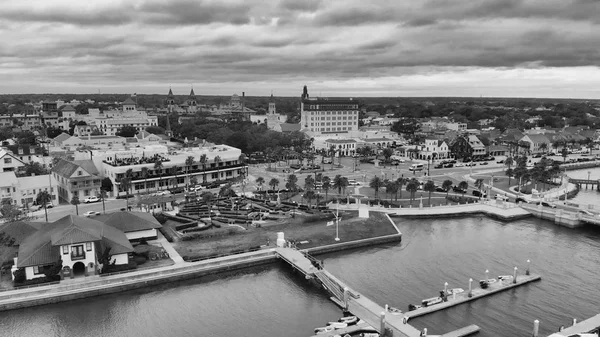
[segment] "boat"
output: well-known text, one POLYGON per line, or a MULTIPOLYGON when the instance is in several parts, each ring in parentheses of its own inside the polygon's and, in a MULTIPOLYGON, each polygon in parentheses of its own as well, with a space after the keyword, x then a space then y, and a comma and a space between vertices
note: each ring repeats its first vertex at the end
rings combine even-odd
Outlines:
POLYGON ((423 307, 427 307, 433 305, 438 304, 443 302, 443 299, 440 297, 435 297, 431 298, 422 300, 422 305, 423 307))
POLYGON ((502 281, 507 280, 512 280, 513 278, 513 276, 511 275, 500 275, 502 276, 498 276, 498 280, 502 281))
POLYGON ((380 334, 378 333, 362 333, 358 336, 363 337, 380 337, 380 334))
POLYGON ((340 329, 345 328, 349 325, 347 323, 339 322, 328 322, 328 326, 330 326, 334 328, 335 329, 340 329))
POLYGON ((330 326, 325 327, 315 328, 314 332, 316 333, 314 334, 322 334, 326 333, 331 332, 334 330, 334 327, 330 326))
POLYGON ((357 323, 357 325, 360 324, 366 323, 364 320, 360 319, 359 319, 357 323))
POLYGON ((350 334, 346 334, 342 337, 352 337, 350 334))
POLYGON ((459 294, 464 292, 464 289, 460 288, 454 288, 452 289, 448 289, 447 292, 448 295, 459 294))
POLYGON ((422 306, 421 305, 417 305, 409 304, 408 307, 408 311, 412 311, 422 308, 422 306))
POLYGON ((399 315, 403 313, 400 309, 393 307, 389 307, 388 310, 392 315, 399 315))
POLYGON ((358 322, 358 318, 355 316, 346 316, 348 317, 344 317, 340 318, 339 322, 345 323, 349 325, 352 325, 357 323, 358 322))

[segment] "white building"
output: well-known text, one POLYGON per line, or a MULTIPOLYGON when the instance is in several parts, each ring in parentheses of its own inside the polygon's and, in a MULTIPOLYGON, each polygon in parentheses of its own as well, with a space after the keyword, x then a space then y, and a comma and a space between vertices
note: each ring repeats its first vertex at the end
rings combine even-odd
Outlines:
POLYGON ((305 85, 301 99, 301 126, 302 130, 310 131, 311 135, 334 134, 344 134, 349 132, 358 130, 359 106, 359 102, 351 98, 345 99, 310 98, 305 85))
POLYGON ((19 171, 23 169, 25 163, 12 153, 4 149, 0 149, 0 172, 19 171))
POLYGON ((14 205, 19 206, 28 207, 32 206, 36 199, 39 192, 46 191, 51 195, 51 202, 56 205, 58 204, 57 181, 50 175, 45 175, 22 177, 17 177, 14 172, 4 172, 0 174, 0 197, 3 202, 9 202, 14 205))
POLYGON ((449 149, 448 145, 445 141, 441 140, 433 139, 425 139, 424 145, 421 145, 419 156, 420 159, 442 159, 449 158, 449 149))
POLYGON ((152 145, 141 148, 133 148, 129 150, 105 151, 93 151, 93 161, 102 177, 108 177, 112 182, 114 186, 119 186, 127 171, 131 169, 133 174, 131 192, 136 193, 143 193, 161 189, 183 187, 190 183, 192 179, 196 179, 198 183, 205 183, 230 180, 247 173, 247 165, 240 162, 241 150, 227 145, 218 145, 203 147, 187 148, 176 151, 169 151, 165 145, 152 145), (189 156, 195 161, 192 166, 188 167, 184 164, 189 156), (204 166, 198 162, 203 156, 207 157, 204 166), (156 168, 156 162, 161 162, 162 169, 156 168), (147 169, 147 177, 142 175, 147 169))

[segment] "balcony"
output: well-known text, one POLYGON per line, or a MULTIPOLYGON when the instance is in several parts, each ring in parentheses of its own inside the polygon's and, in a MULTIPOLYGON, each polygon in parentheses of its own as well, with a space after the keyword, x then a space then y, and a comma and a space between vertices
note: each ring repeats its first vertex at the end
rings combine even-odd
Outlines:
POLYGON ((80 254, 76 254, 75 252, 72 252, 71 255, 71 259, 72 261, 79 260, 84 260, 86 257, 85 251, 80 254))
MULTIPOLYGON (((204 173, 208 175, 212 173, 225 171, 234 169, 247 167, 247 164, 237 163, 239 164, 232 164, 224 166, 216 167, 207 167, 205 171, 201 168, 191 169, 187 173, 184 168, 184 171, 179 171, 175 174, 167 171, 163 173, 162 179, 166 179, 171 178, 177 176, 181 177, 200 173, 204 173)), ((134 182, 141 182, 145 180, 157 179, 161 176, 157 174, 150 174, 145 178, 140 177, 139 174, 134 173, 132 180, 134 182)))

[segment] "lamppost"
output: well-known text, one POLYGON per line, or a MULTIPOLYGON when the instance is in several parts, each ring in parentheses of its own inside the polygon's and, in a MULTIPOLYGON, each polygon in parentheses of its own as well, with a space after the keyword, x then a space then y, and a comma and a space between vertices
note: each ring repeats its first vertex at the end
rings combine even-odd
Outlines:
POLYGON ((340 241, 339 234, 339 219, 340 221, 339 214, 339 198, 336 207, 336 216, 335 214, 336 220, 336 234, 335 241, 340 241))

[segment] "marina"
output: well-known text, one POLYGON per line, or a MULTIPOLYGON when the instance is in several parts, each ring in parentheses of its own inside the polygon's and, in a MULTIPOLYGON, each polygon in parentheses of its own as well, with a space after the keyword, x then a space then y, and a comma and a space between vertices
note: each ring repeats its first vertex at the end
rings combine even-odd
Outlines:
MULTIPOLYGON (((479 288, 473 288, 473 279, 469 279, 468 292, 460 288, 449 289, 446 282, 440 296, 423 301, 422 305, 410 306, 413 310, 403 313, 397 309, 392 309, 387 306, 383 307, 346 284, 324 269, 322 265, 308 254, 283 244, 276 249, 277 256, 303 274, 306 279, 314 279, 332 294, 331 300, 339 306, 346 312, 356 316, 380 333, 386 335, 408 337, 414 337, 427 335, 427 328, 420 330, 407 323, 409 319, 421 316, 474 300, 536 281, 540 281, 542 276, 530 273, 529 266, 529 260, 525 275, 518 275, 518 267, 514 268, 513 275, 506 275, 491 279, 487 277, 488 273, 486 270, 486 279, 479 281, 479 288)), ((466 336, 479 331, 479 327, 471 325, 442 335, 457 337, 466 336)), ((335 336, 340 335, 340 331, 331 326, 315 330, 319 336, 335 336)), ((355 332, 360 331, 359 328, 350 327, 350 331, 355 332)))

